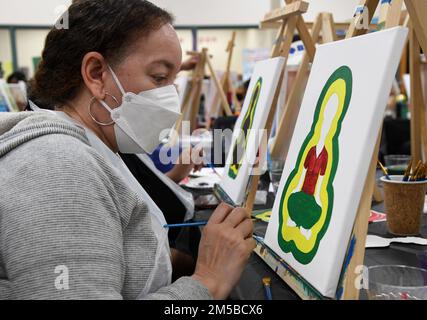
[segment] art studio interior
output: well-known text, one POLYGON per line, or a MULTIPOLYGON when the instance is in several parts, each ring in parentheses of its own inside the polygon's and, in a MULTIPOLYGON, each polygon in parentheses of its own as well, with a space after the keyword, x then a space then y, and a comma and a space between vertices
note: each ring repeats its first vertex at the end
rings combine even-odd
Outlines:
MULTIPOLYGON (((0 300, 213 300, 231 303, 254 300, 427 300, 427 57, 427 1, 423 0, 79 0, 0 0, 0 300)), ((202 310, 173 306, 162 309, 165 315, 201 315, 202 310)))

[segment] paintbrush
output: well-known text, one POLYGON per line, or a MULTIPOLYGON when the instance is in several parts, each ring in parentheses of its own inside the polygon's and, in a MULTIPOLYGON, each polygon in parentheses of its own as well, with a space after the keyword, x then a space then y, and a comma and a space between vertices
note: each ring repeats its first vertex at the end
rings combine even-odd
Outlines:
POLYGON ((202 221, 198 222, 185 223, 175 224, 167 224, 162 227, 166 228, 170 228, 185 227, 191 227, 204 226, 209 222, 207 221, 202 221))
POLYGON ((418 161, 417 165, 414 170, 412 176, 409 181, 416 181, 416 177, 418 173, 418 171, 419 171, 422 164, 422 162, 420 159, 419 162, 418 161))
POLYGON ((421 164, 414 173, 413 177, 413 181, 418 181, 420 174, 423 169, 423 164, 421 164))
MULTIPOLYGON (((206 226, 208 222, 209 221, 201 221, 197 222, 182 223, 176 224, 166 224, 162 226, 165 228, 170 228, 187 227, 193 227, 206 226)), ((258 219, 254 218, 251 218, 252 221, 256 221, 258 219)))
POLYGON ((416 177, 415 179, 416 181, 420 181, 424 180, 427 164, 423 163, 421 164, 416 177))
POLYGON ((222 177, 217 171, 212 163, 207 163, 209 164, 205 164, 212 170, 212 172, 218 176, 219 178, 223 178, 222 177))
POLYGON ((404 174, 403 181, 408 181, 411 174, 412 164, 413 160, 411 159, 404 174))
POLYGON ((414 181, 420 181, 420 179, 423 173, 425 168, 424 165, 425 164, 421 164, 418 169, 418 170, 414 176, 414 181))
POLYGON ((425 181, 427 177, 427 162, 425 165, 425 169, 422 175, 422 181, 425 181))
POLYGON ((414 181, 415 179, 415 177, 417 174, 421 164, 421 161, 418 161, 417 165, 415 167, 413 171, 412 169, 412 173, 409 179, 409 181, 414 181))
POLYGON ((271 284, 271 278, 267 277, 264 277, 262 280, 264 288, 264 289, 266 300, 274 300, 272 299, 271 284))
POLYGON ((424 181, 426 180, 427 164, 423 164, 421 170, 420 168, 419 173, 416 179, 416 181, 424 181))
POLYGON ((385 175, 385 176, 387 180, 391 180, 388 174, 388 171, 387 170, 382 164, 379 160, 377 160, 378 164, 385 175))

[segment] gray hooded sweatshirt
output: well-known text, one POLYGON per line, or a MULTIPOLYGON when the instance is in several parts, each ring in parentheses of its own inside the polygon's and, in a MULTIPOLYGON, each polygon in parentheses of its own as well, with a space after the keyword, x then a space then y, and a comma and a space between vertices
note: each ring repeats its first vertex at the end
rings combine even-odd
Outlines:
MULTIPOLYGON (((151 222, 147 206, 95 149, 90 146, 83 130, 51 114, 29 112, 0 114, 0 299, 135 299, 143 288, 152 269, 157 248, 157 240, 151 228, 151 222)), ((144 297, 148 299, 211 299, 208 290, 192 277, 183 277, 174 283, 144 297)))

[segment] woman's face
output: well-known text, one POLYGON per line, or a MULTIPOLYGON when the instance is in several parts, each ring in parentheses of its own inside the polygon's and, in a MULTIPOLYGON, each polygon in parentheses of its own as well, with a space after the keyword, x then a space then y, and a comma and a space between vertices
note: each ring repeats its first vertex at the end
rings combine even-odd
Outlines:
MULTIPOLYGON (((127 57, 120 63, 114 71, 118 77, 125 91, 136 93, 168 85, 173 84, 176 76, 180 69, 182 54, 180 43, 176 33, 172 26, 168 24, 158 30, 151 33, 146 37, 140 38, 130 50, 127 57)), ((113 81, 107 85, 112 86, 111 91, 115 93, 120 97, 121 95, 113 81)))
MULTIPOLYGON (((112 67, 125 91, 137 94, 143 91, 149 90, 173 84, 177 74, 180 69, 182 58, 182 53, 180 43, 176 33, 171 25, 167 24, 156 31, 151 32, 148 36, 141 37, 132 45, 125 58, 117 65, 112 67)), ((108 93, 104 101, 113 109, 119 106, 121 103, 122 94, 108 69, 102 74, 102 78, 104 85, 104 91, 108 93), (118 103, 112 98, 108 95, 114 96, 117 99, 118 103)), ((111 122, 111 117, 108 111, 98 103, 95 103, 91 109, 92 113, 99 122, 107 123, 111 122)), ((100 129, 112 146, 117 147, 113 125, 104 127, 100 126, 100 129)))

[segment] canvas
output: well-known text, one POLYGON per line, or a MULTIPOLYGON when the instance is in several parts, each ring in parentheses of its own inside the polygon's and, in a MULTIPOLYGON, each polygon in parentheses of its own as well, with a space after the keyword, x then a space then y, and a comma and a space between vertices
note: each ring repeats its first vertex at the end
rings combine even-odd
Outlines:
POLYGON ((265 243, 296 271, 324 296, 334 298, 337 289, 339 278, 363 189, 387 102, 407 34, 407 28, 398 27, 392 29, 322 45, 318 47, 290 146, 284 169, 265 238, 265 243))
POLYGON ((239 205, 243 203, 249 179, 258 151, 260 138, 259 129, 264 129, 278 84, 281 72, 284 66, 285 59, 281 57, 261 61, 256 63, 241 113, 236 123, 229 153, 227 159, 223 177, 220 183, 220 188, 224 191, 234 204, 239 205))

